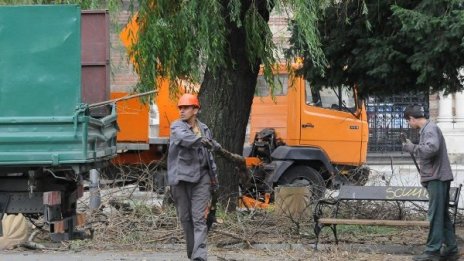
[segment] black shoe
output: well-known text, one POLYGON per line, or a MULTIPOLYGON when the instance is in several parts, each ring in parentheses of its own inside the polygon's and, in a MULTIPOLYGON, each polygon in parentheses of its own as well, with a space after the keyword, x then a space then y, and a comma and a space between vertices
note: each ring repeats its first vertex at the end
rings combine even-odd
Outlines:
POLYGON ((455 261, 459 260, 460 256, 460 253, 457 251, 449 253, 442 255, 441 256, 440 261, 455 261))
POLYGON ((420 255, 414 256, 412 259, 412 260, 417 261, 440 261, 442 260, 440 255, 439 253, 431 252, 424 252, 420 255))
POLYGON ((192 260, 194 261, 206 261, 202 258, 196 258, 194 259, 192 260))

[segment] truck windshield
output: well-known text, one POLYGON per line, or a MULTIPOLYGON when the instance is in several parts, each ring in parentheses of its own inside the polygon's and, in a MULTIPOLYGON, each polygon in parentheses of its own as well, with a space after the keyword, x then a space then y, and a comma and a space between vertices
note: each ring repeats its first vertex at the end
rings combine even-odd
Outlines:
POLYGON ((348 86, 329 87, 325 87, 319 90, 311 87, 308 81, 306 81, 306 87, 305 85, 306 95, 306 104, 312 106, 316 106, 324 108, 346 111, 354 112, 356 109, 356 104, 353 89, 348 86))
MULTIPOLYGON (((287 95, 288 87, 288 75, 286 74, 280 74, 274 76, 275 87, 273 92, 274 96, 283 96, 287 95)), ((255 96, 262 97, 270 96, 271 92, 271 88, 270 87, 266 82, 263 76, 259 75, 257 79, 257 83, 255 91, 255 96)))

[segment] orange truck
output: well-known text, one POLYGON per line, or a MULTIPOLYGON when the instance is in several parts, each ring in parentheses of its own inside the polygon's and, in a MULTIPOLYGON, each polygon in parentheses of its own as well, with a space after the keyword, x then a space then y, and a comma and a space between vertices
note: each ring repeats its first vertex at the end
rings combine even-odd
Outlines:
MULTIPOLYGON (((250 146, 245 147, 244 154, 247 159, 247 166, 252 169, 254 184, 250 186, 242 184, 242 191, 256 198, 270 198, 266 195, 277 185, 290 184, 298 184, 311 186, 315 195, 321 195, 326 187, 335 187, 339 184, 349 182, 363 185, 370 171, 365 165, 367 153, 368 131, 367 116, 364 104, 357 96, 356 89, 343 86, 319 89, 314 88, 301 77, 291 77, 284 65, 275 74, 277 86, 271 95, 271 89, 260 74, 251 111, 249 128, 250 146)), ((168 146, 170 122, 179 117, 176 102, 169 97, 169 84, 164 80, 160 85, 159 92, 153 105, 144 105, 137 99, 128 100, 118 104, 118 123, 121 130, 117 137, 119 154, 114 161, 116 166, 139 165, 154 166, 165 156, 168 146)), ((136 31, 136 24, 134 19, 121 34, 121 38, 126 47, 130 46, 136 31)), ((112 93, 113 99, 127 94, 124 93, 112 93)), ((157 186, 164 186, 162 177, 157 180, 157 186)))
POLYGON ((275 74, 275 82, 279 82, 271 96, 271 89, 266 83, 263 77, 259 75, 258 79, 250 117, 250 146, 244 150, 244 155, 249 158, 248 162, 254 162, 258 167, 253 170, 254 180, 258 180, 249 192, 246 187, 242 187, 246 194, 250 194, 260 198, 265 198, 265 193, 270 193, 275 186, 289 184, 310 186, 314 196, 320 197, 327 187, 334 187, 346 183, 364 185, 369 175, 369 169, 366 165, 368 134, 367 114, 362 100, 357 97, 355 89, 346 86, 318 89, 312 87, 309 82, 298 76, 291 77, 282 66, 280 71, 275 74))
MULTIPOLYGON (((117 136, 117 143, 118 155, 113 161, 113 165, 106 174, 111 178, 122 177, 124 182, 131 182, 137 180, 142 183, 152 183, 152 188, 162 191, 165 181, 166 167, 163 163, 168 148, 170 131, 170 123, 179 117, 176 101, 170 99, 169 86, 169 82, 164 80, 160 80, 157 93, 155 96, 152 104, 145 103, 137 98, 124 100, 117 102, 118 124, 120 130, 117 136)), ((124 28, 120 35, 120 39, 125 47, 129 49, 135 39, 138 27, 135 16, 130 23, 124 28)), ((130 89, 125 92, 111 92, 111 99, 119 99, 130 95, 130 89)))
MULTIPOLYGON (((120 177, 124 174, 130 173, 130 175, 124 175, 124 181, 130 182, 137 180, 143 184, 142 188, 146 188, 145 184, 150 188, 155 189, 160 192, 163 191, 165 184, 166 167, 164 163, 168 148, 170 131, 170 123, 179 117, 176 102, 169 98, 169 87, 167 82, 162 82, 159 87, 157 96, 152 104, 143 103, 140 99, 136 98, 117 102, 118 124, 120 130, 117 136, 117 146, 118 154, 113 160, 113 166, 109 168, 110 172, 109 176, 113 178, 120 177), (135 175, 131 174, 135 171, 135 175)), ((111 92, 111 99, 121 98, 129 95, 129 93, 123 92, 111 92)))

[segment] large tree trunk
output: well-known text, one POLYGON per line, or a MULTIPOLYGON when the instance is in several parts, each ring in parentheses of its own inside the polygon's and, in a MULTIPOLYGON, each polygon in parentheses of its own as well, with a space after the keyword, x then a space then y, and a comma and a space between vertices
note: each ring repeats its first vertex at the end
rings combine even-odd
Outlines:
MULTIPOLYGON (((202 107, 200 117, 209 127, 212 130, 213 136, 223 147, 233 153, 242 154, 246 131, 247 126, 255 89, 260 61, 251 66, 245 48, 246 44, 245 31, 243 27, 237 28, 236 24, 228 22, 227 27, 229 33, 228 38, 229 52, 231 60, 229 65, 214 73, 207 68, 203 82, 201 86, 199 95, 200 101, 202 107)), ((228 205, 230 209, 235 209, 238 193, 238 188, 239 180, 236 169, 237 166, 229 160, 216 156, 216 161, 218 169, 218 176, 220 185, 219 194, 220 196, 219 201, 228 205)), ((242 1, 243 10, 248 7, 251 1, 242 1)), ((261 9, 263 16, 268 21, 269 15, 265 10, 261 9)))

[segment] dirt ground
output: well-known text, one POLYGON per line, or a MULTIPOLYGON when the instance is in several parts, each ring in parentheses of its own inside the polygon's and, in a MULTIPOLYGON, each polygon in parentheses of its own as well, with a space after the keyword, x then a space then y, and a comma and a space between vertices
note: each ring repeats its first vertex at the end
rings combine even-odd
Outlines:
MULTIPOLYGON (((345 229, 339 228, 340 245, 335 245, 329 228, 323 234, 318 249, 314 250, 314 240, 309 238, 289 238, 287 242, 281 241, 281 237, 261 236, 253 241, 251 236, 248 242, 242 238, 233 238, 236 234, 222 231, 220 225, 215 232, 211 233, 209 239, 209 260, 244 260, 312 260, 316 261, 323 260, 349 260, 390 261, 411 260, 412 256, 421 252, 427 235, 427 229, 400 228, 386 229, 366 229, 349 227, 345 229)), ((114 244, 103 242, 97 238, 93 240, 73 241, 62 243, 44 243, 47 248, 43 250, 32 250, 21 247, 0 253, 0 260, 41 260, 45 261, 62 260, 97 260, 187 260, 182 239, 177 242, 170 243, 142 242, 138 245, 129 243, 123 244, 114 244)), ((464 239, 460 236, 464 235, 464 227, 458 227, 456 232, 460 246, 461 251, 464 252, 464 239)), ((172 238, 178 238, 180 232, 176 230, 171 234, 172 238)))
MULTIPOLYGON (((325 260, 359 260, 388 261, 411 260, 412 256, 422 252, 429 229, 415 228, 356 226, 338 226, 337 230, 340 243, 335 246, 333 234, 329 228, 324 228, 319 241, 318 250, 314 250, 315 236, 313 230, 314 224, 311 220, 312 215, 298 219, 285 215, 277 215, 275 208, 264 211, 238 212, 226 213, 222 210, 217 213, 219 221, 209 234, 208 244, 209 260, 241 260, 245 261, 252 260, 325 260)), ((178 222, 173 206, 160 208, 153 204, 147 204, 153 198, 135 199, 132 191, 131 198, 126 195, 114 196, 103 202, 101 212, 89 214, 87 209, 83 209, 88 213, 87 222, 94 230, 94 239, 76 240, 59 243, 51 243, 48 239, 48 234, 43 231, 33 240, 45 248, 32 250, 22 246, 0 253, 0 261, 5 260, 71 261, 78 260, 187 260, 182 230, 178 222)), ((397 206, 369 205, 344 208, 359 213, 368 213, 370 218, 379 213, 384 217, 398 214, 397 206)), ((464 218, 460 209, 456 225, 456 233, 461 252, 464 253, 464 218)), ((402 206, 402 214, 417 213, 406 206, 402 206)), ((419 208, 418 212, 423 216, 425 212, 419 208)))

